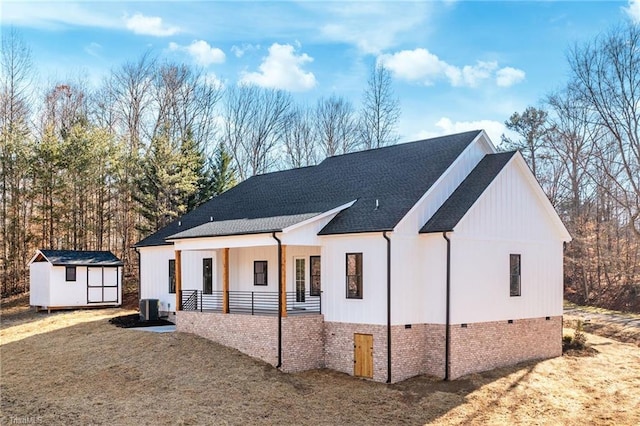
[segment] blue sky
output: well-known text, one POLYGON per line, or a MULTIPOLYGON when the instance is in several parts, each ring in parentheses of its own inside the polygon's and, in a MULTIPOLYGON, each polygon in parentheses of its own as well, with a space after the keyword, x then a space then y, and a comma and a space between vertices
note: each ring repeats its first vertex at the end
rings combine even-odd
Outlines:
POLYGON ((566 82, 568 73, 565 55, 570 46, 593 39, 596 35, 628 20, 640 23, 640 0, 608 1, 463 1, 393 2, 371 1, 278 2, 220 1, 86 1, 68 2, 3 0, 0 6, 1 28, 16 27, 31 48, 41 83, 84 78, 95 85, 112 69, 149 51, 163 58, 203 67, 210 76, 226 86, 248 81, 264 86, 290 90, 298 101, 313 104, 319 97, 334 94, 349 98, 357 108, 372 64, 380 61, 392 72, 394 89, 401 102, 402 115, 399 126, 402 141, 484 127, 497 145, 504 129, 502 123, 514 112, 539 103, 543 97, 566 82))

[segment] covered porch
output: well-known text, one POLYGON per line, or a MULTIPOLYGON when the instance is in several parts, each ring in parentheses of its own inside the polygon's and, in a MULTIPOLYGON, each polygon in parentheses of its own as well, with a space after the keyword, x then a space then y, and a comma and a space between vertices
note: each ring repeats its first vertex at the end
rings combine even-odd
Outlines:
POLYGON ((321 270, 321 246, 285 244, 274 234, 223 237, 181 241, 175 245, 175 263, 174 267, 176 306, 178 311, 211 312, 226 314, 290 316, 288 315, 322 314, 322 307, 320 278, 321 270))
POLYGON ((263 360, 285 371, 291 372, 323 367, 323 333, 322 296, 320 279, 321 265, 321 249, 319 245, 286 244, 274 234, 267 234, 185 240, 175 244, 175 258, 176 324, 179 331, 194 333, 263 360))

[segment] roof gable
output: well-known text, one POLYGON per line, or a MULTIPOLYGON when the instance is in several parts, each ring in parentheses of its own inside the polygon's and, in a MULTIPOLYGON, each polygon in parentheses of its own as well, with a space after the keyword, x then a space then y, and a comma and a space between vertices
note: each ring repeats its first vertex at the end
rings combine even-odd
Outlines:
POLYGON ((321 235, 391 230, 448 168, 470 143, 474 141, 481 131, 473 131, 453 135, 330 157, 316 166, 282 171, 252 177, 211 200, 135 245, 139 247, 165 244, 167 238, 202 237, 277 231, 338 207, 356 200, 351 206, 341 211, 320 231, 321 235))
POLYGON ((428 233, 452 231, 459 222, 493 181, 500 172, 516 153, 516 151, 494 154, 489 154, 484 157, 452 194, 426 223, 421 229, 419 233, 428 233))
POLYGON ((86 251, 64 250, 38 250, 36 254, 29 263, 42 261, 42 257, 55 266, 62 266, 66 265, 73 266, 123 266, 123 262, 109 251, 86 251))
POLYGON ((547 228, 555 238, 570 242, 571 236, 562 221, 526 163, 519 151, 487 155, 421 229, 421 233, 443 232, 460 230, 464 233, 472 229, 484 232, 502 233, 521 232, 524 228, 533 236, 540 236, 547 228), (518 215, 514 216, 513 211, 507 209, 491 212, 489 223, 485 215, 475 216, 470 213, 478 203, 481 197, 492 206, 499 204, 503 198, 517 204, 518 215), (501 184, 510 183, 506 196, 503 187, 495 187, 494 182, 501 184), (533 223, 545 223, 544 228, 534 229, 533 223))

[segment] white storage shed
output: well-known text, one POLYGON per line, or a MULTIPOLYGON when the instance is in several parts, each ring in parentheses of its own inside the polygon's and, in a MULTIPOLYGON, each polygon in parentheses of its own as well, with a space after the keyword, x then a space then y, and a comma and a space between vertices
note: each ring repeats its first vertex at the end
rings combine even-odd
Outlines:
POLYGON ((80 307, 103 307, 120 306, 122 302, 122 280, 123 262, 112 253, 108 251, 38 250, 29 263, 30 271, 30 305, 39 310, 43 308, 47 310, 80 307))

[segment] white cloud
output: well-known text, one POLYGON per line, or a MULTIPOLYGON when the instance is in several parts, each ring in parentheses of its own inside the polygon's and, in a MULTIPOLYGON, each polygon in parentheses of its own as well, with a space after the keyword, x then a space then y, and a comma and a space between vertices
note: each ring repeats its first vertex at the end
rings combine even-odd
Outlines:
POLYGON ((490 79, 495 75, 499 86, 507 87, 520 81, 524 78, 524 72, 511 67, 503 68, 497 71, 498 63, 494 61, 477 61, 475 65, 467 65, 460 67, 449 64, 424 48, 418 48, 413 50, 404 50, 391 54, 383 54, 378 57, 378 62, 384 65, 398 78, 427 85, 432 85, 439 80, 448 80, 452 86, 476 87, 484 81, 490 79))
POLYGON ((168 26, 164 25, 161 17, 145 16, 139 13, 137 13, 130 17, 124 16, 126 28, 132 31, 136 34, 145 35, 149 35, 161 37, 174 35, 181 31, 179 28, 174 26, 168 26))
POLYGON ((383 54, 378 57, 378 62, 382 64, 390 70, 396 77, 411 81, 420 81, 424 84, 428 85, 432 85, 436 79, 447 77, 452 81, 461 79, 461 71, 441 60, 437 56, 422 48, 412 50, 406 50, 400 51, 394 54, 383 54))
POLYGON ((226 58, 225 54, 221 49, 210 46, 205 40, 194 40, 189 46, 182 46, 174 42, 169 42, 169 50, 174 51, 182 51, 187 53, 193 57, 194 61, 198 64, 206 67, 212 64, 220 63, 224 63, 226 58))
MULTIPOLYGON (((353 44, 361 51, 368 54, 378 54, 383 50, 396 44, 399 39, 418 29, 423 35, 428 27, 425 23, 433 6, 426 2, 370 2, 319 2, 315 4, 316 14, 328 13, 327 24, 320 26, 320 34, 331 41, 353 44)), ((313 7, 306 3, 306 7, 313 7)))
POLYGON ((292 45, 274 43, 269 49, 269 54, 264 58, 259 68, 259 72, 242 72, 240 82, 255 84, 264 87, 283 89, 293 91, 306 91, 316 86, 316 78, 312 72, 305 72, 302 67, 307 63, 312 62, 313 58, 304 53, 296 56, 295 49, 292 45))
POLYGON ((629 0, 628 5, 629 3, 629 8, 623 8, 629 16, 633 22, 640 24, 640 0, 629 0))
POLYGON ((502 134, 509 133, 505 126, 502 122, 491 120, 463 121, 453 122, 449 117, 442 117, 435 123, 433 128, 429 130, 422 130, 416 133, 412 139, 423 139, 475 130, 485 130, 494 145, 500 145, 502 134))
POLYGON ((245 43, 240 46, 234 45, 231 48, 231 50, 237 58, 239 58, 243 57, 245 53, 254 51, 260 49, 260 45, 254 45, 245 43))
POLYGON ((207 73, 205 76, 205 81, 208 85, 216 88, 220 90, 224 89, 225 85, 223 81, 219 79, 217 75, 213 73, 207 73))
POLYGON ((3 27, 7 25, 23 26, 31 28, 52 29, 56 30, 71 26, 103 28, 112 29, 122 27, 122 22, 118 17, 114 17, 102 4, 94 3, 88 8, 83 4, 67 2, 62 8, 60 2, 31 2, 23 1, 19 2, 3 1, 1 5, 0 19, 3 27))
POLYGON ((496 84, 501 87, 509 87, 524 80, 525 76, 525 72, 519 69, 514 68, 510 67, 505 67, 498 70, 496 74, 496 84))
POLYGON ((498 66, 497 62, 493 62, 477 61, 476 65, 465 65, 462 69, 462 82, 454 85, 462 85, 470 87, 476 87, 482 81, 490 78, 493 72, 498 66))

